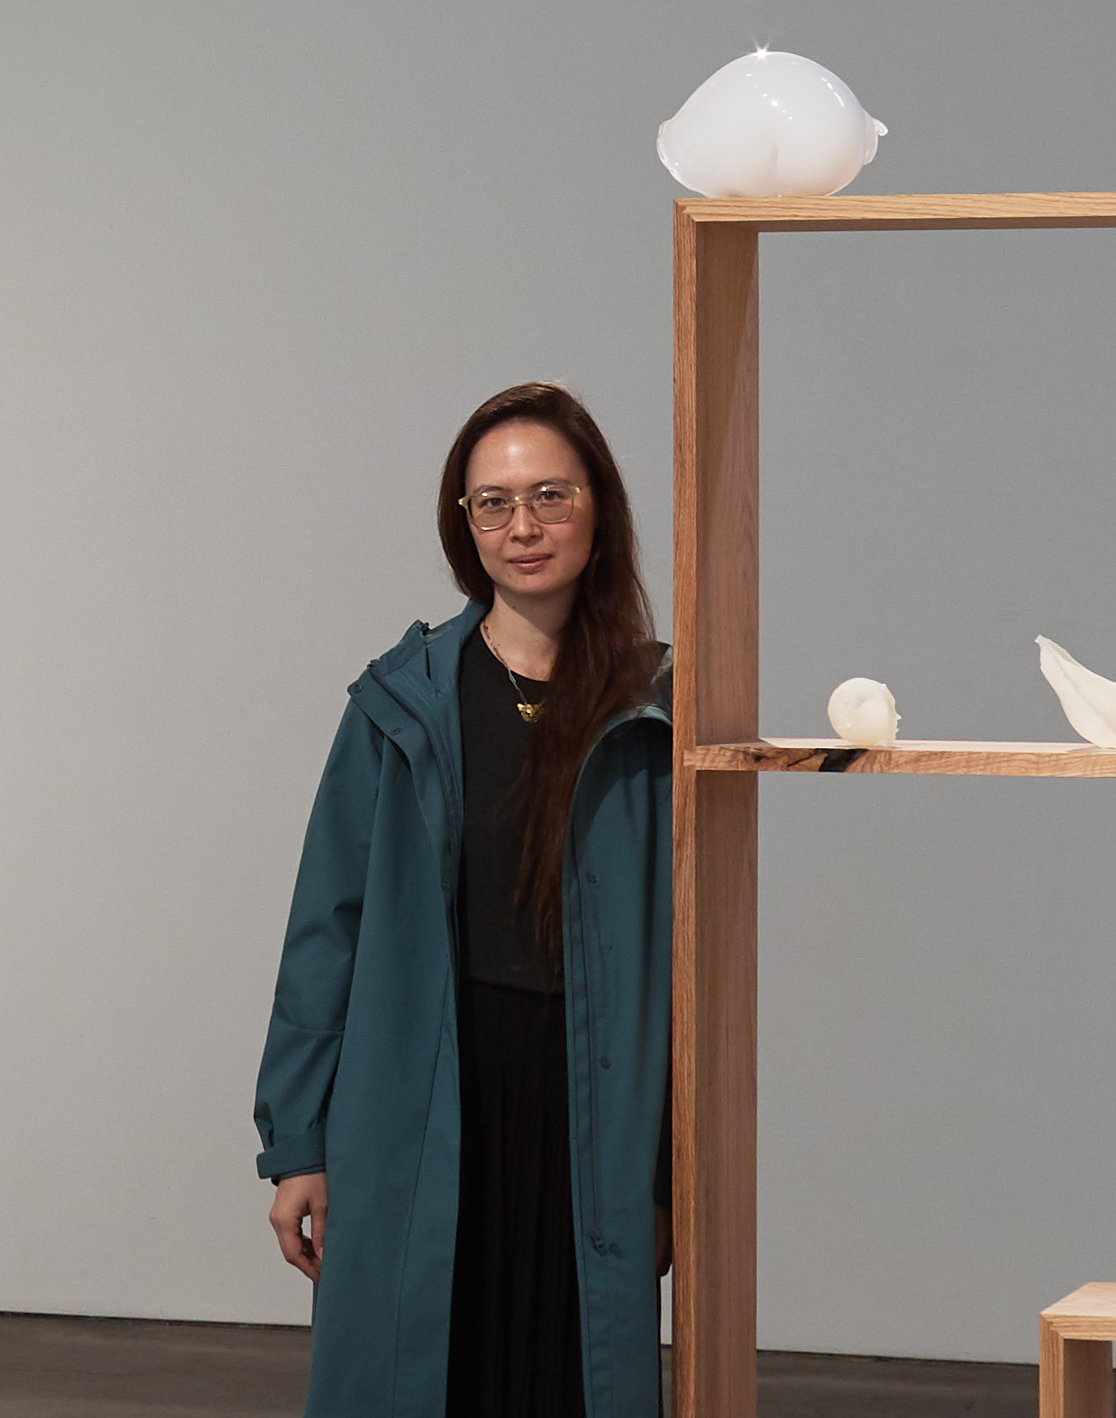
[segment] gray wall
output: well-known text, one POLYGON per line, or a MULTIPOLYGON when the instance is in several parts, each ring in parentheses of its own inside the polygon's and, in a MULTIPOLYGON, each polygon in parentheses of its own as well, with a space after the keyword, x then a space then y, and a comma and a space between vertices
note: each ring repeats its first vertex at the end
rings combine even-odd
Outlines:
MULTIPOLYGON (((436 622, 460 604, 442 567, 432 516, 438 465, 458 424, 480 398, 523 377, 561 377, 585 395, 616 446, 636 502, 661 634, 670 635, 670 201, 681 193, 654 158, 654 130, 712 70, 761 41, 815 57, 842 76, 892 132, 853 191, 1074 190, 1112 187, 1114 27, 1108 3, 966 5, 755 3, 498 5, 10 0, 0 5, 0 578, 1 1114, 9 1220, 0 1309, 290 1322, 308 1318, 308 1286, 280 1261, 265 1217, 271 1189, 253 1179, 252 1088, 304 821, 349 678, 418 616, 436 622)), ((1079 1283, 1115 1275, 1112 793, 1108 782, 785 779, 762 783, 760 1341, 765 1347, 1033 1361, 1037 1309, 1079 1283)), ((910 737, 1070 738, 1031 643, 1040 630, 1113 676, 1113 232, 767 237, 763 249, 763 731, 824 733, 828 691, 852 673, 888 680, 910 737)))

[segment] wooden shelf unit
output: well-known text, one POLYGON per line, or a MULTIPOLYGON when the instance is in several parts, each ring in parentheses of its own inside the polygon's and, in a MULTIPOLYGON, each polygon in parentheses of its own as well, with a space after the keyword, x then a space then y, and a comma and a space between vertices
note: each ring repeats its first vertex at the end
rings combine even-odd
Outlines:
POLYGON ((758 238, 761 232, 1031 228, 1116 226, 1116 193, 863 196, 764 200, 684 199, 675 203, 674 308, 675 483, 674 544, 674 1192, 673 1373, 675 1418, 755 1418, 757 771, 814 771, 1012 774, 1018 776, 1115 776, 1116 752, 1072 744, 900 743, 893 749, 852 750, 827 741, 758 738, 758 552, 759 420, 758 238))

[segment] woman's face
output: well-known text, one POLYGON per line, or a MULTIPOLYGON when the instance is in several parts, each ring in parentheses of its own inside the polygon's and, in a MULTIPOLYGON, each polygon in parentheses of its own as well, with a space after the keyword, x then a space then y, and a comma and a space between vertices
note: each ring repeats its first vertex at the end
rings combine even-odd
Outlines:
POLYGON ((521 419, 507 420, 486 433, 475 445, 466 467, 465 494, 499 488, 506 496, 525 495, 541 483, 563 482, 580 488, 569 520, 556 523, 539 523, 526 503, 515 504, 511 521, 502 528, 485 531, 468 522, 484 569, 507 599, 541 599, 570 594, 587 562, 592 548, 595 514, 588 471, 566 439, 549 426, 521 419))

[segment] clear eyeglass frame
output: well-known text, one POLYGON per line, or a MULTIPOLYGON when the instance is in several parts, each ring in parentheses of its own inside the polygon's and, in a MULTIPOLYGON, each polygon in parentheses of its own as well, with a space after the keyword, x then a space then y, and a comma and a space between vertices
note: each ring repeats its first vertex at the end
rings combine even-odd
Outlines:
POLYGON ((472 503, 481 493, 468 494, 458 499, 472 523, 480 530, 498 530, 510 524, 517 504, 524 504, 536 520, 544 524, 555 524, 568 520, 572 515, 577 495, 584 489, 580 486, 566 483, 540 484, 528 494, 519 494, 503 498, 504 506, 479 515, 472 503), (540 501, 544 494, 556 491, 571 494, 569 499, 551 503, 540 501))

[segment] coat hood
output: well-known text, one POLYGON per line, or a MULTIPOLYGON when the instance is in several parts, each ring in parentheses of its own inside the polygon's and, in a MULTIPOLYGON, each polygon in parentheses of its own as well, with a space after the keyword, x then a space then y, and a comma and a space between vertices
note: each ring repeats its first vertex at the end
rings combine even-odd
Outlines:
MULTIPOLYGON (((351 696, 375 684, 385 689, 400 706, 413 712, 423 703, 433 708, 439 699, 456 688, 461 650, 465 641, 490 608, 483 603, 470 599, 460 613, 433 628, 426 622, 416 620, 393 647, 370 662, 362 675, 349 689, 351 696)), ((662 654, 645 706, 657 709, 669 720, 671 716, 673 651, 670 645, 658 641, 662 654)), ((361 707, 372 707, 368 700, 361 707)), ((629 712, 617 718, 629 717, 629 712)))

